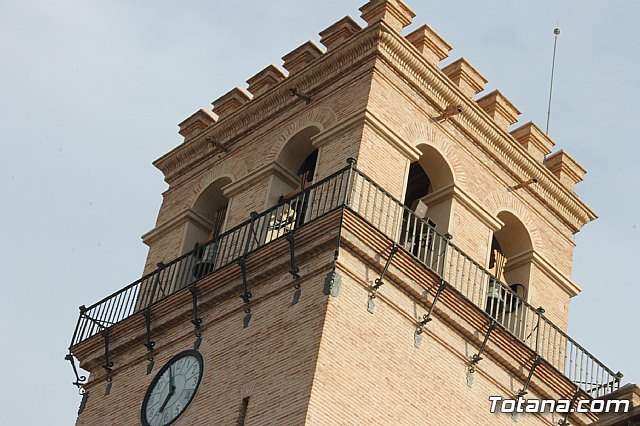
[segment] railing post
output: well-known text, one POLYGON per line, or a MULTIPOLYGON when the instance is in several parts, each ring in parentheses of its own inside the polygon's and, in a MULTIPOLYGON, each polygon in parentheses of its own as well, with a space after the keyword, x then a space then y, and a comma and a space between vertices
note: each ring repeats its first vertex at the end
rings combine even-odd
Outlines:
POLYGON ((612 392, 620 388, 620 384, 623 377, 623 375, 619 370, 614 376, 614 382, 613 386, 616 388, 612 388, 612 392))
POLYGON ((542 316, 545 312, 545 310, 541 307, 540 307, 534 311, 536 313, 537 317, 536 335, 535 352, 539 353, 540 328, 542 316))
MULTIPOLYGON (((251 212, 250 214, 250 218, 249 229, 247 233, 247 237, 246 237, 244 250, 242 250, 243 254, 243 258, 250 250, 251 241, 252 235, 255 239, 255 231, 254 224, 256 220, 259 216, 257 212, 251 212)), ((260 245, 259 241, 256 240, 258 246, 260 245)))
POLYGON ((347 180, 346 189, 345 202, 344 202, 346 206, 350 206, 351 199, 351 195, 352 191, 351 192, 352 177, 357 161, 354 157, 350 157, 346 160, 349 166, 347 174, 347 180))
POLYGON ((443 280, 448 281, 446 277, 447 267, 446 269, 447 256, 450 242, 453 238, 452 234, 447 233, 443 236, 445 241, 444 245, 444 249, 442 253, 442 278, 443 280))
POLYGON ((160 278, 164 270, 165 266, 164 262, 158 262, 157 265, 157 270, 154 278, 150 297, 145 301, 147 303, 141 308, 146 308, 155 303, 156 294, 161 293, 166 296, 162 287, 162 283, 160 278))

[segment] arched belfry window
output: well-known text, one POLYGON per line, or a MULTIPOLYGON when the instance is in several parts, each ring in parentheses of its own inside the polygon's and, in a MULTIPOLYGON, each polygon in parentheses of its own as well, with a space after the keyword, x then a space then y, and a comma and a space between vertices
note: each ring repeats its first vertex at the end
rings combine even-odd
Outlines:
POLYGON ((268 204, 273 205, 284 199, 288 198, 305 189, 313 182, 316 170, 318 155, 318 150, 312 145, 312 138, 321 131, 315 126, 310 126, 300 131, 292 137, 278 155, 274 167, 268 204))
POLYGON ((304 190, 313 182, 315 174, 318 156, 318 150, 316 149, 307 156, 298 170, 296 174, 299 180, 299 184, 297 189, 304 190))
POLYGON ((487 268, 493 277, 488 284, 486 305, 485 309, 487 313, 501 322, 519 337, 524 331, 524 313, 521 300, 526 301, 528 297, 533 255, 533 249, 531 237, 523 223, 512 213, 505 211, 496 216, 504 224, 492 237, 487 268), (505 284, 505 288, 499 283, 505 284))
POLYGON ((504 225, 492 236, 491 251, 489 257, 488 269, 494 276, 504 283, 510 285, 519 284, 528 289, 531 270, 531 261, 533 248, 530 235, 523 223, 513 214, 504 210, 496 216, 504 225))
POLYGON ((443 156, 433 147, 426 145, 418 146, 422 153, 421 157, 415 162, 410 165, 405 192, 404 204, 422 218, 427 219, 436 226, 438 231, 442 233, 448 233, 452 206, 454 181, 452 171, 443 156))
POLYGON ((418 161, 411 164, 407 181, 407 187, 404 202, 403 203, 415 212, 418 202, 428 195, 431 190, 431 183, 426 173, 418 161))
POLYGON ((434 233, 431 228, 435 229, 442 234, 448 234, 453 200, 453 192, 454 184, 453 175, 445 159, 435 148, 422 144, 418 148, 423 152, 417 162, 410 164, 403 203, 410 209, 403 212, 400 240, 401 245, 408 251, 424 261, 428 261, 431 267, 443 268, 438 256, 432 253, 433 249, 434 233), (424 225, 423 220, 427 222, 431 227, 424 225))
POLYGON ((220 178, 209 185, 197 198, 188 215, 187 225, 182 252, 185 253, 193 249, 196 244, 202 244, 211 240, 219 235, 223 230, 229 201, 223 192, 223 188, 232 182, 230 178, 220 178))
POLYGON ((443 273, 444 263, 442 259, 443 251, 436 246, 436 231, 448 238, 450 218, 452 213, 454 184, 453 175, 446 160, 435 148, 427 145, 419 145, 422 154, 418 160, 409 165, 403 204, 408 208, 403 210, 399 241, 401 246, 439 273, 443 273))

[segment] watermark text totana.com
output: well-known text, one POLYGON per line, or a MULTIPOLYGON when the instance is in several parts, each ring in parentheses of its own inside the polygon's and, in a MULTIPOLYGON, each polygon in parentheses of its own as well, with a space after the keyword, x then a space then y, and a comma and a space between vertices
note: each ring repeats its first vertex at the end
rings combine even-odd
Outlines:
POLYGON ((609 412, 624 413, 629 411, 631 403, 627 400, 580 400, 573 403, 569 400, 525 399, 526 398, 508 399, 498 396, 490 396, 489 400, 491 404, 490 409, 491 413, 499 412, 504 413, 595 413, 609 412))

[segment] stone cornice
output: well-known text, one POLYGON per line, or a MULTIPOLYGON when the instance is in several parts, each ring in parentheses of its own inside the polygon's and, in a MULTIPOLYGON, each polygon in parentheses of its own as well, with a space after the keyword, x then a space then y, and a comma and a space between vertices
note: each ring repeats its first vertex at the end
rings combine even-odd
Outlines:
MULTIPOLYGON (((427 195, 421 199, 427 206, 431 206, 439 203, 443 201, 449 200, 454 197, 455 187, 454 183, 449 185, 432 192, 427 195)), ((449 212, 453 214, 453 211, 449 212)))
POLYGON ((570 298, 576 296, 583 291, 578 284, 558 270, 553 264, 539 253, 538 252, 534 252, 532 257, 533 265, 541 271, 568 294, 570 298))
POLYGON ((154 228, 142 236, 143 243, 150 247, 153 244, 164 235, 175 228, 188 222, 194 222, 204 228, 209 228, 213 225, 208 220, 198 213, 191 209, 187 209, 179 213, 163 223, 158 225, 154 228))
POLYGON ((466 208, 470 212, 482 223, 494 232, 500 229, 505 224, 495 217, 457 185, 452 184, 427 195, 423 200, 427 205, 440 203, 441 202, 452 198, 462 206, 466 208))
POLYGON ((511 135, 501 128, 474 102, 466 97, 441 71, 424 59, 410 43, 383 24, 379 24, 381 29, 381 44, 380 49, 387 57, 388 63, 405 76, 414 81, 416 86, 430 93, 440 104, 442 110, 446 105, 460 104, 464 107, 462 113, 450 119, 450 122, 472 138, 507 171, 511 172, 514 178, 519 181, 523 175, 538 179, 538 186, 527 188, 540 202, 556 213, 574 233, 579 231, 584 225, 598 216, 574 193, 563 186, 555 176, 541 164, 535 161, 531 156, 511 135), (550 200, 556 200, 559 208, 550 200))
POLYGON ((420 158, 421 154, 420 150, 419 150, 408 143, 388 126, 371 111, 365 111, 364 120, 365 124, 369 126, 373 129, 388 142, 408 159, 412 162, 416 161, 420 158))
POLYGON ((308 66, 272 87, 259 97, 248 102, 195 137, 156 160, 153 164, 165 174, 165 181, 170 182, 187 167, 194 162, 219 152, 207 139, 210 138, 227 146, 228 149, 241 139, 263 124, 268 122, 284 110, 298 104, 299 100, 292 98, 289 88, 295 87, 308 93, 317 93, 327 85, 334 83, 337 76, 343 76, 354 63, 359 63, 369 52, 374 53, 375 46, 379 43, 380 33, 375 26, 359 32, 346 42, 316 59, 312 66, 308 66))
POLYGON ((329 129, 316 135, 311 138, 312 144, 315 148, 319 148, 338 137, 340 135, 358 126, 363 126, 363 118, 364 114, 362 110, 357 112, 339 122, 339 123, 333 126, 329 129))
POLYGON ((280 177, 288 183, 294 186, 298 184, 298 179, 277 162, 274 162, 263 166, 250 172, 238 180, 222 188, 224 195, 229 198, 245 191, 255 184, 255 182, 270 176, 275 175, 280 177))
POLYGON ((505 224, 496 217, 495 217, 472 197, 467 194, 462 188, 455 186, 453 191, 454 199, 460 204, 465 207, 482 223, 494 232, 500 229, 505 224))

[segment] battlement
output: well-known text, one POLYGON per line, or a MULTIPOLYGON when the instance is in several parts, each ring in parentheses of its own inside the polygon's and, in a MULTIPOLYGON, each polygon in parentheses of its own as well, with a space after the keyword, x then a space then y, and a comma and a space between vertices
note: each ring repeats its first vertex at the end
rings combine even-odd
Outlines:
MULTIPOLYGON (((361 32, 364 28, 353 18, 346 16, 320 32, 320 43, 310 40, 283 56, 283 66, 270 65, 247 80, 247 89, 237 87, 212 102, 215 107, 211 110, 201 109, 180 124, 180 133, 187 142, 202 136, 251 103, 253 99, 270 91, 275 91, 284 86, 291 86, 290 80, 312 64, 317 63, 361 32)), ((567 173, 560 174, 556 161, 543 161, 555 143, 533 123, 526 123, 509 134, 510 127, 517 123, 521 111, 499 89, 473 100, 476 96, 482 93, 488 80, 464 58, 459 58, 438 70, 467 98, 480 107, 497 127, 511 136, 511 143, 522 147, 531 156, 531 160, 549 169, 549 176, 555 176, 563 187, 571 191, 581 178, 566 179, 567 173)), ((415 14, 402 0, 371 0, 359 9, 368 27, 381 25, 398 34, 415 19, 415 14)), ((429 25, 424 24, 415 30, 403 37, 427 62, 435 67, 448 56, 453 47, 429 25)), ((292 85, 289 92, 308 101, 312 98, 307 93, 292 85)), ((585 170, 572 159, 578 169, 585 170)))

